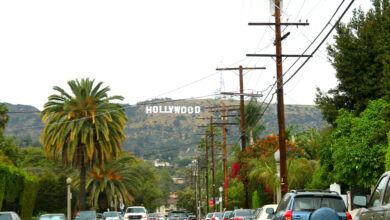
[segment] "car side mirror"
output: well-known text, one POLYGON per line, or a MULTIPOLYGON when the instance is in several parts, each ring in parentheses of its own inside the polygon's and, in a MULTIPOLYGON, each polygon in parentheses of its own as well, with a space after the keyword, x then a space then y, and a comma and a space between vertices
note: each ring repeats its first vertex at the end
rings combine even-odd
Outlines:
POLYGON ((367 207, 367 197, 365 196, 355 196, 354 195, 353 200, 352 202, 354 206, 359 207, 367 207))
POLYGON ((267 214, 274 214, 274 212, 275 212, 273 208, 267 208, 266 211, 267 214))

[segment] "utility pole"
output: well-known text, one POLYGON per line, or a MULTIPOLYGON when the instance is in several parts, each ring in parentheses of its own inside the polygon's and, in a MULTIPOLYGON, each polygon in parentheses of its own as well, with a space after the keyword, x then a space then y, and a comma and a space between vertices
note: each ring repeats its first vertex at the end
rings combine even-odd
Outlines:
POLYGON ((215 193, 215 165, 214 148, 214 141, 213 122, 213 118, 211 115, 210 122, 210 132, 211 144, 212 168, 212 197, 214 205, 213 206, 213 211, 216 212, 216 208, 215 193))
POLYGON ((288 191, 287 186, 288 186, 287 171, 286 147, 285 132, 285 120, 284 103, 283 82, 282 55, 281 35, 280 14, 280 0, 275 0, 275 35, 276 57, 277 79, 277 100, 278 104, 277 104, 279 135, 280 164, 281 176, 280 174, 281 190, 283 196, 288 191))
MULTIPOLYGON (((227 112, 230 111, 235 111, 239 110, 237 105, 234 105, 226 106, 223 104, 220 106, 216 106, 208 107, 206 108, 212 109, 214 109, 209 112, 221 112, 221 119, 222 123, 214 122, 213 121, 212 126, 213 130, 215 126, 221 126, 223 135, 222 137, 223 157, 223 173, 224 171, 223 180, 223 185, 227 185, 228 178, 227 159, 227 125, 237 125, 237 123, 227 123, 227 117, 234 117, 237 115, 228 115, 227 112), (230 108, 230 107, 234 107, 235 108, 230 108)), ((224 190, 224 200, 225 206, 227 209, 228 205, 228 189, 224 190)), ((217 146, 214 143, 213 146, 217 146)), ((214 134, 214 129, 213 131, 213 136, 214 134)))
MULTIPOLYGON (((223 167, 224 180, 223 182, 225 187, 227 184, 228 179, 227 170, 227 129, 226 124, 227 112, 226 107, 223 103, 222 108, 222 123, 223 141, 223 167)), ((226 188, 224 191, 224 207, 228 208, 228 191, 226 188)))
MULTIPOLYGON (((244 96, 249 95, 249 96, 253 96, 253 94, 244 94, 243 77, 243 70, 252 70, 265 69, 265 67, 245 67, 245 68, 240 65, 238 68, 218 68, 215 70, 239 70, 239 80, 240 92, 239 94, 233 93, 222 93, 220 94, 235 95, 240 95, 240 108, 241 132, 241 151, 245 151, 246 145, 246 137, 245 116, 245 109, 244 96)), ((248 181, 247 176, 245 176, 243 181, 244 183, 244 188, 245 208, 249 209, 249 200, 248 181)))
POLYGON ((208 180, 209 175, 208 168, 209 170, 208 159, 208 150, 209 152, 208 147, 208 136, 206 132, 206 138, 205 136, 206 144, 205 160, 206 162, 206 180, 205 178, 206 182, 206 198, 207 210, 207 214, 209 211, 209 178, 208 180))
POLYGON ((200 176, 201 164, 200 166, 201 161, 199 157, 198 156, 197 173, 197 182, 198 190, 198 194, 197 199, 198 197, 197 206, 197 219, 202 219, 201 216, 201 200, 202 202, 201 193, 201 188, 200 184, 201 184, 200 180, 201 180, 200 176))
POLYGON ((310 55, 282 55, 282 40, 286 38, 290 34, 289 32, 282 36, 281 35, 281 26, 284 25, 308 25, 308 23, 282 23, 280 18, 281 16, 281 0, 271 0, 274 2, 275 14, 275 23, 249 23, 249 25, 275 25, 275 39, 274 44, 276 48, 276 55, 268 54, 247 54, 247 56, 268 57, 276 57, 276 71, 277 79, 276 83, 277 87, 277 112, 278 116, 279 138, 280 164, 280 176, 281 190, 282 196, 288 192, 287 166, 286 150, 285 127, 284 97, 283 88, 283 78, 282 57, 310 57, 310 55))

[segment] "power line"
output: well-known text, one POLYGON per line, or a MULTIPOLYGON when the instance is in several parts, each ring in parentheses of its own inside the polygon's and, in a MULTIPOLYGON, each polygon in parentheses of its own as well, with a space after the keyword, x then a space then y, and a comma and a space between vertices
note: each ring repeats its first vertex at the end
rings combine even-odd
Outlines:
MULTIPOLYGON (((331 33, 341 20, 352 5, 355 0, 351 0, 350 4, 347 7, 339 18, 336 22, 332 27, 330 30, 320 43, 314 50, 311 54, 312 55, 319 49, 331 33)), ((308 61, 310 58, 309 56, 294 73, 285 81, 283 85, 287 84, 299 71, 308 61)), ((327 25, 331 22, 329 21, 327 25)), ((343 0, 342 4, 344 2, 343 0)))

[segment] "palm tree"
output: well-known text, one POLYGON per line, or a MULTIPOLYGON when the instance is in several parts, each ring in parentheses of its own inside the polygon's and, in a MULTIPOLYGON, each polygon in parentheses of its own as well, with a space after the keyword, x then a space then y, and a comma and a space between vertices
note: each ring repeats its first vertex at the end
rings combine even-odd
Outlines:
POLYGON ((41 135, 41 140, 43 144, 46 155, 56 161, 61 161, 65 166, 78 168, 80 172, 80 182, 79 205, 79 210, 85 210, 85 195, 86 173, 87 168, 91 168, 95 165, 100 166, 109 161, 118 157, 121 152, 121 143, 125 138, 124 129, 127 119, 123 108, 118 104, 109 102, 113 100, 123 100, 122 96, 108 96, 109 87, 101 88, 103 83, 101 82, 94 85, 94 80, 86 79, 67 81, 73 94, 68 94, 65 90, 55 85, 54 90, 60 93, 59 95, 55 94, 48 97, 48 102, 44 104, 44 109, 41 114, 42 121, 46 123, 41 135))
POLYGON ((92 172, 88 174, 89 178, 88 178, 86 186, 89 191, 89 196, 88 203, 90 206, 103 208, 104 209, 108 208, 112 203, 121 199, 123 200, 124 204, 131 204, 134 199, 136 192, 139 191, 139 188, 142 183, 142 176, 136 166, 137 162, 134 156, 127 156, 111 162, 107 164, 104 168, 99 168, 95 167, 92 172), (98 199, 104 197, 103 202, 108 202, 105 204, 101 203, 102 199, 98 199))
MULTIPOLYGON (((263 131, 264 131, 265 127, 261 124, 259 122, 263 115, 262 116, 263 111, 261 105, 260 106, 256 98, 254 97, 253 96, 245 107, 244 112, 245 110, 245 126, 246 134, 248 135, 247 138, 249 141, 249 145, 253 145, 254 143, 254 138, 263 131)), ((236 117, 237 121, 241 124, 241 117, 236 117)))

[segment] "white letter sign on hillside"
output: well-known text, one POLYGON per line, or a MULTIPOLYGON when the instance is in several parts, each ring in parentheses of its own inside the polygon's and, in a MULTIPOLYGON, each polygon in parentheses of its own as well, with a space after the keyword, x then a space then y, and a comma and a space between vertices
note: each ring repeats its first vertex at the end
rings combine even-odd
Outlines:
POLYGON ((199 106, 146 106, 145 109, 146 114, 155 114, 159 113, 166 114, 199 114, 201 111, 201 107, 199 106))

